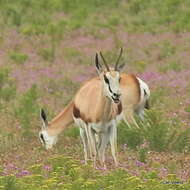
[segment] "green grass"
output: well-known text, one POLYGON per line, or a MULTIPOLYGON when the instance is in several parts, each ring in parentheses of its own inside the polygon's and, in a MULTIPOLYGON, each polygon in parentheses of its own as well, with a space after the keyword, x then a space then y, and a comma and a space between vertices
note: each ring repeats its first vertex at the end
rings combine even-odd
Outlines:
POLYGON ((168 41, 164 41, 163 43, 159 45, 160 47, 160 52, 159 59, 161 59, 161 60, 168 57, 173 56, 174 56, 176 49, 176 47, 168 41))
POLYGON ((71 128, 66 131, 64 131, 64 136, 66 137, 73 138, 77 139, 80 135, 79 134, 79 127, 77 126, 72 126, 72 128, 71 128))
POLYGON ((27 55, 23 53, 15 52, 11 52, 9 56, 11 60, 15 63, 19 65, 20 63, 20 65, 24 64, 27 60, 28 59, 28 55, 27 55))
POLYGON ((51 62, 55 59, 55 50, 52 48, 43 48, 41 49, 40 49, 38 54, 43 58, 43 60, 51 62))
POLYGON ((1 133, 0 136, 1 140, 0 141, 0 153, 2 153, 2 154, 12 150, 20 145, 20 140, 17 139, 18 136, 10 132, 6 132, 1 130, 0 133, 1 133))
POLYGON ((12 100, 15 97, 16 93, 16 87, 13 80, 9 78, 9 74, 10 70, 6 67, 2 67, 0 71, 0 105, 4 103, 4 102, 8 102, 12 100))
POLYGON ((109 28, 114 31, 120 24, 124 25, 127 31, 136 32, 161 32, 159 26, 163 24, 165 32, 169 29, 175 32, 182 32, 190 29, 188 22, 190 6, 187 1, 182 2, 179 0, 168 0, 164 1, 160 0, 156 1, 152 0, 144 0, 124 1, 120 2, 116 0, 107 1, 93 0, 84 0, 80 1, 76 0, 69 1, 69 0, 49 0, 45 1, 43 0, 37 1, 33 0, 31 1, 21 0, 12 2, 8 0, 5 2, 0 1, 1 9, 1 22, 3 26, 18 27, 21 32, 26 35, 32 35, 49 34, 51 26, 54 26, 54 33, 62 33, 69 32, 74 29, 85 28, 92 31, 95 28, 109 28), (56 13, 64 13, 64 16, 57 17, 55 18, 56 13), (92 14, 99 15, 99 20, 97 20, 92 14))
POLYGON ((72 60, 74 57, 76 59, 77 58, 81 56, 81 55, 80 51, 74 48, 64 48, 62 51, 65 58, 69 59, 67 60, 72 60))
POLYGON ((165 73, 168 71, 172 70, 177 72, 182 70, 182 66, 183 67, 180 63, 181 62, 175 61, 170 61, 169 63, 165 63, 165 65, 161 66, 160 65, 159 71, 165 73))

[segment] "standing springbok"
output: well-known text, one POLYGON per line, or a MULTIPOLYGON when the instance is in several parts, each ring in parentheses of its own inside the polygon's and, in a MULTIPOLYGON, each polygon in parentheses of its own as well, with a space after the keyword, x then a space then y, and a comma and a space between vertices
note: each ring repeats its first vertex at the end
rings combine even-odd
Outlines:
POLYGON ((47 150, 57 143, 57 136, 70 125, 75 121, 80 127, 80 135, 83 141, 85 156, 85 163, 90 155, 91 157, 93 152, 95 161, 97 151, 103 163, 105 159, 104 154, 106 145, 110 139, 112 153, 114 160, 117 166, 116 151, 116 141, 117 135, 116 124, 117 120, 116 119, 123 115, 125 122, 134 123, 134 113, 136 113, 142 117, 143 117, 144 108, 148 108, 148 99, 150 94, 148 86, 140 79, 130 74, 119 74, 117 70, 121 70, 123 65, 118 66, 119 59, 121 56, 121 52, 115 68, 116 69, 109 68, 102 54, 100 54, 106 67, 105 71, 98 61, 98 55, 96 55, 96 67, 99 74, 99 77, 94 78, 84 84, 79 90, 74 98, 61 113, 56 116, 52 121, 48 123, 46 115, 42 109, 41 116, 43 123, 42 129, 39 134, 40 140, 45 146, 47 150), (98 146, 95 142, 94 133, 99 134, 98 146), (120 94, 121 92, 121 103, 119 103, 120 94), (107 130, 107 133, 103 132, 107 130), (106 137, 104 136, 109 136, 110 138, 106 137), (123 114, 121 113, 123 109, 123 114))
POLYGON ((57 140, 57 135, 63 128, 63 126, 68 126, 74 120, 76 124, 80 127, 80 134, 84 147, 85 158, 85 162, 87 162, 88 156, 88 148, 90 153, 93 158, 95 166, 96 160, 97 155, 101 163, 105 168, 105 150, 108 143, 110 141, 112 154, 116 167, 118 164, 116 156, 117 140, 117 134, 116 123, 118 119, 122 112, 122 106, 120 100, 121 93, 120 86, 120 74, 118 69, 118 65, 120 58, 122 54, 122 48, 120 53, 115 65, 115 69, 110 69, 107 63, 104 61, 105 70, 99 62, 98 58, 98 54, 96 54, 95 63, 99 76, 90 80, 83 85, 78 91, 73 101, 54 119, 48 124, 46 116, 44 111, 41 112, 41 116, 43 121, 43 128, 40 133, 40 137, 41 141, 47 148, 51 148, 53 144, 55 144, 57 140), (95 133, 99 138, 99 145, 98 147, 95 138, 95 133), (72 119, 71 114, 73 117, 72 119))
MULTIPOLYGON (((144 115, 144 108, 149 109, 149 103, 150 91, 148 85, 141 79, 132 74, 121 73, 120 76, 121 99, 121 100, 123 111, 123 118, 126 123, 130 128, 131 124, 135 124, 138 128, 138 126, 134 118, 134 114, 136 113, 143 121, 144 115)), ((102 59, 105 64, 106 62, 106 61, 102 54, 101 55, 102 59)), ((119 66, 121 71, 122 67, 123 69, 124 64, 122 64, 119 66)))

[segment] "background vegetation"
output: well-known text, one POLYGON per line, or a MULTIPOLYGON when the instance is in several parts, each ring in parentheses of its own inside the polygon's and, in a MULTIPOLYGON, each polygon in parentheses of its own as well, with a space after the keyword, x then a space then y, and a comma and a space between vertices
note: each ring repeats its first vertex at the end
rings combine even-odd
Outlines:
POLYGON ((0 130, 0 189, 14 190, 20 189, 119 189, 148 189, 189 189, 190 171, 190 132, 189 128, 190 114, 190 65, 189 61, 190 57, 189 51, 190 45, 190 2, 178 0, 108 0, 14 0, 0 0, 0 130), (121 45, 125 50, 122 62, 127 62, 125 73, 134 73, 148 83, 151 89, 151 110, 146 113, 145 122, 138 121, 141 129, 129 128, 122 122, 118 127, 118 138, 120 167, 115 169, 108 150, 107 157, 108 170, 102 172, 102 168, 95 170, 90 165, 84 167, 82 145, 77 127, 72 126, 60 136, 58 144, 52 151, 46 151, 42 148, 38 139, 38 134, 41 124, 39 117, 39 110, 41 106, 47 110, 49 119, 53 118, 72 98, 83 81, 95 76, 94 59, 95 52, 102 50, 111 64, 113 63, 121 45))

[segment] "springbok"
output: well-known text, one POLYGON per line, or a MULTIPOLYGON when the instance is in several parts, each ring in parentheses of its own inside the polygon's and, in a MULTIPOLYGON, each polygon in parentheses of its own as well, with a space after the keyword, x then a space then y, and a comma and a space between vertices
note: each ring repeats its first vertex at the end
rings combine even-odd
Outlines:
MULTIPOLYGON (((138 125, 135 120, 134 117, 135 112, 143 121, 144 117, 144 108, 149 109, 149 103, 150 91, 148 86, 144 81, 132 74, 121 73, 120 76, 121 99, 121 100, 123 111, 123 118, 126 124, 127 124, 130 128, 131 124, 135 124, 138 128, 138 125)), ((102 54, 101 55, 102 59, 105 64, 106 62, 106 61, 102 54)), ((119 66, 121 71, 122 67, 123 69, 124 64, 122 64, 119 66)))
POLYGON ((144 108, 148 108, 148 100, 150 93, 148 86, 140 79, 130 74, 120 73, 116 70, 122 70, 123 65, 118 66, 122 51, 121 51, 116 63, 115 69, 109 68, 106 61, 101 53, 100 54, 103 60, 106 69, 99 63, 97 53, 95 61, 99 76, 88 81, 80 88, 75 97, 64 109, 61 113, 56 116, 52 121, 48 123, 46 115, 42 109, 41 116, 43 123, 42 129, 39 134, 40 140, 45 146, 47 150, 57 143, 57 136, 70 125, 74 122, 80 126, 80 134, 84 146, 85 162, 86 164, 89 154, 91 158, 94 153, 94 163, 98 154, 103 165, 105 161, 105 148, 109 141, 110 141, 113 158, 116 165, 117 165, 116 150, 117 133, 116 124, 122 115, 124 119, 127 123, 135 123, 134 117, 134 113, 137 113, 143 119, 144 108), (98 145, 95 141, 94 133, 98 134, 98 145), (121 102, 118 100, 121 99, 121 102))
POLYGON ((106 62, 104 62, 105 70, 99 62, 98 58, 98 54, 96 54, 95 59, 95 63, 99 76, 90 80, 83 85, 77 92, 75 97, 71 103, 54 119, 48 124, 45 112, 42 110, 41 115, 43 122, 43 128, 40 133, 40 137, 41 141, 47 148, 51 148, 53 144, 55 144, 57 140, 57 136, 63 128, 63 126, 68 126, 74 120, 76 124, 80 127, 80 134, 84 147, 85 158, 85 162, 87 162, 88 154, 92 155, 95 166, 97 154, 101 163, 105 168, 105 150, 108 143, 110 141, 112 154, 116 167, 118 164, 116 156, 117 140, 117 134, 116 123, 118 119, 122 112, 122 105, 120 101, 121 92, 120 87, 120 73, 118 69, 119 60, 122 54, 122 48, 120 53, 115 65, 115 69, 110 69, 106 62), (99 141, 99 145, 96 144, 95 134, 97 134, 99 141), (73 117, 72 119, 71 114, 73 117))

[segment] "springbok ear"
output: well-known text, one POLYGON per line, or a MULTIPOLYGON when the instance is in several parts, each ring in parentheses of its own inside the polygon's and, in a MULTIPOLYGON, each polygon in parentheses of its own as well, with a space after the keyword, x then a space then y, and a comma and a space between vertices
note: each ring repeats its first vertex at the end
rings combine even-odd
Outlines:
POLYGON ((95 64, 98 74, 99 74, 103 71, 103 67, 102 66, 99 62, 98 58, 98 54, 96 52, 95 60, 95 64))
POLYGON ((48 124, 47 117, 45 112, 42 108, 40 114, 43 124, 43 129, 47 128, 48 124))

